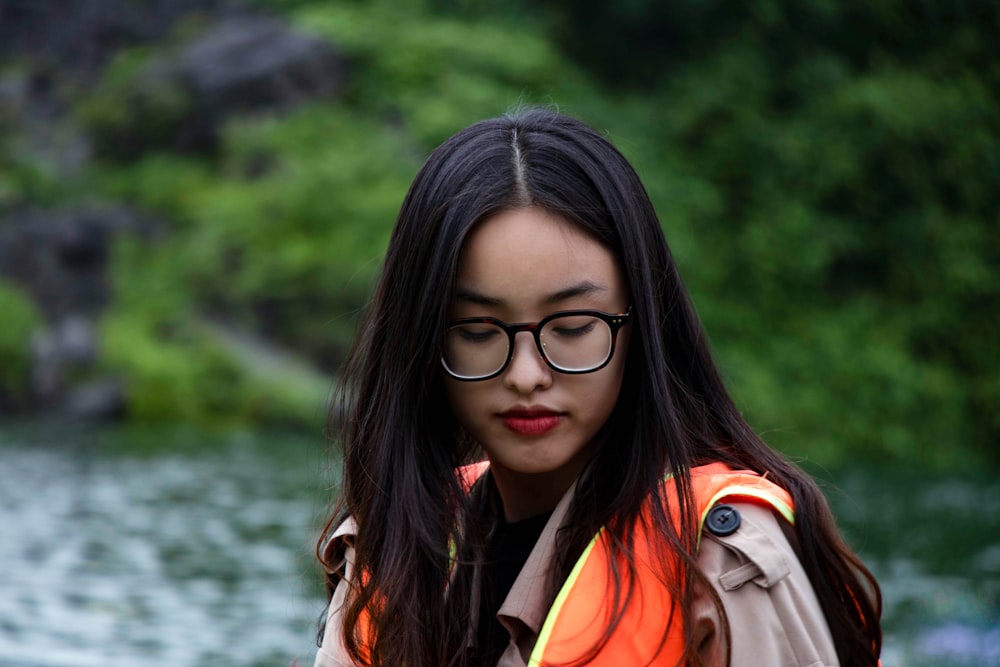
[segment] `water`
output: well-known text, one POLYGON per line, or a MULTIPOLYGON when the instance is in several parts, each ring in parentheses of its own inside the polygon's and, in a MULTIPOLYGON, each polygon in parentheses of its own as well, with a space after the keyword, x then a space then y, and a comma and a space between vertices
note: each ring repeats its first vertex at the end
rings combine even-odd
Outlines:
MULTIPOLYGON (((323 485, 330 477, 320 439, 282 436, 216 435, 177 431, 41 432, 36 428, 0 430, 0 667, 211 667, 311 665, 314 654, 315 622, 324 605, 310 550, 326 503, 323 485)), ((840 487, 827 489, 846 533, 879 577, 886 598, 884 666, 889 667, 1000 665, 1000 481, 988 477, 974 478, 858 468, 819 474, 840 487)))
POLYGON ((1000 666, 1000 480, 994 475, 940 475, 931 471, 858 468, 831 475, 838 480, 839 489, 827 488, 827 494, 851 545, 858 549, 880 582, 885 602, 883 625, 885 633, 883 665, 905 667, 977 667, 1000 666))
POLYGON ((319 512, 320 444, 291 439, 213 438, 192 435, 176 449, 165 445, 140 455, 120 452, 97 436, 56 445, 17 438, 0 446, 0 663, 4 667, 113 666, 187 667, 243 665, 311 665, 314 653, 315 622, 322 608, 321 589, 313 573, 311 545, 319 512))

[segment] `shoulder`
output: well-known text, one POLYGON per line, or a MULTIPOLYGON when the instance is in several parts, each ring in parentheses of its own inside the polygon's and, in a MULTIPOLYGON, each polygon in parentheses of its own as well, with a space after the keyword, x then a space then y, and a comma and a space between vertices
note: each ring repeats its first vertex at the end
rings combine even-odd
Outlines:
POLYGON ((354 663, 348 655, 342 639, 343 611, 350 581, 354 575, 354 539, 357 533, 357 523, 350 516, 328 535, 322 547, 323 559, 329 574, 339 578, 328 603, 321 644, 316 656, 314 667, 354 667, 354 663))
POLYGON ((353 517, 348 517, 335 528, 327 533, 319 550, 324 564, 329 572, 341 571, 349 552, 353 556, 353 548, 358 531, 358 525, 353 517))
POLYGON ((717 575, 720 587, 726 590, 735 590, 750 582, 762 588, 770 588, 791 575, 794 568, 801 569, 797 555, 779 521, 784 522, 770 508, 752 502, 737 502, 716 506, 710 511, 702 531, 698 560, 704 575, 717 575))
MULTIPOLYGON (((768 507, 750 502, 729 503, 735 514, 726 521, 739 523, 734 530, 715 530, 710 520, 703 531, 698 556, 699 569, 720 599, 730 627, 733 666, 756 664, 816 666, 837 664, 835 648, 821 607, 789 537, 788 523, 768 507)), ((725 650, 719 643, 721 622, 708 591, 701 591, 696 600, 695 621, 708 638, 715 634, 716 649, 725 650)))

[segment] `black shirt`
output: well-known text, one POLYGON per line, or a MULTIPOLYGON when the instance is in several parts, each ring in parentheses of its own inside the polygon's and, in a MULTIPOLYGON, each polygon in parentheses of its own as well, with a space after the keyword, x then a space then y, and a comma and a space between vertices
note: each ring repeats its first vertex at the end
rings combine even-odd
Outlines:
POLYGON ((496 618, 496 614, 529 556, 551 515, 551 511, 540 515, 511 523, 507 522, 501 517, 487 549, 486 560, 484 564, 476 650, 477 662, 485 667, 494 667, 509 643, 509 634, 496 618))

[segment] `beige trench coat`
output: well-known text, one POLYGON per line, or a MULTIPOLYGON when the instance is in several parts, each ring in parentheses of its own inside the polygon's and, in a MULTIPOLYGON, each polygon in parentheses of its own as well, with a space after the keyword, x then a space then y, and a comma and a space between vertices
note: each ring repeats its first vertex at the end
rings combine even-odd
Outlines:
MULTIPOLYGON (((824 667, 838 664, 832 638, 813 589, 786 536, 780 520, 767 508, 747 503, 735 503, 742 520, 738 531, 722 538, 704 530, 697 563, 723 603, 730 624, 732 667, 824 667)), ((565 519, 573 491, 572 487, 558 504, 498 613, 498 618, 511 635, 510 643, 497 667, 525 667, 552 601, 549 595, 548 577, 555 554, 555 534, 565 519)), ((702 590, 697 594, 692 615, 703 665, 726 665, 721 620, 708 591, 702 590)), ((331 600, 324 637, 313 667, 359 667, 349 660, 341 642, 341 609, 347 589, 342 581, 331 600)), ((332 539, 341 540, 348 582, 354 576, 352 538, 358 528, 350 520, 336 531, 332 539)))

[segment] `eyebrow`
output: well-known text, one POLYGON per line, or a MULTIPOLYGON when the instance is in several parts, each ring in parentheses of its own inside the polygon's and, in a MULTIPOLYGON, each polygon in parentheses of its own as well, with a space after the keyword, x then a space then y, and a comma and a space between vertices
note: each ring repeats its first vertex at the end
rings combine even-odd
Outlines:
MULTIPOLYGON (((554 304, 575 297, 600 292, 605 292, 609 289, 605 286, 588 280, 585 280, 547 295, 542 301, 546 304, 554 304)), ((456 299, 483 306, 504 306, 504 301, 499 298, 486 295, 469 288, 457 287, 455 295, 456 299)))

